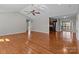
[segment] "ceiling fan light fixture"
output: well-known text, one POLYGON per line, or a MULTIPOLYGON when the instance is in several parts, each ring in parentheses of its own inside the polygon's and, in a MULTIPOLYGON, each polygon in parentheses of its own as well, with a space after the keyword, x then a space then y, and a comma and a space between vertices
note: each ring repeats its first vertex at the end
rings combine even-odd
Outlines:
POLYGON ((35 12, 36 14, 40 14, 40 12, 35 12))
POLYGON ((46 12, 44 11, 48 9, 45 5, 33 4, 31 5, 30 5, 26 8, 22 9, 21 13, 22 13, 28 16, 32 15, 36 16, 34 15, 38 15, 41 14, 42 12, 46 12))

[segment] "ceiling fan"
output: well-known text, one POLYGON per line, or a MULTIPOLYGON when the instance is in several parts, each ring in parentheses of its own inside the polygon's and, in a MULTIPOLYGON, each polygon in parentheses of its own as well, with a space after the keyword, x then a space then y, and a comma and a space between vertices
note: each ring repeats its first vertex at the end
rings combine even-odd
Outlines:
POLYGON ((30 4, 32 5, 28 5, 27 8, 22 9, 21 12, 21 13, 27 15, 25 16, 29 16, 31 14, 34 16, 41 14, 42 12, 46 12, 44 11, 48 9, 45 5, 35 4, 30 4))
POLYGON ((32 12, 32 15, 36 16, 34 15, 39 14, 40 14, 40 12, 35 10, 31 10, 33 11, 24 11, 26 12, 30 12, 27 14, 31 14, 32 12))

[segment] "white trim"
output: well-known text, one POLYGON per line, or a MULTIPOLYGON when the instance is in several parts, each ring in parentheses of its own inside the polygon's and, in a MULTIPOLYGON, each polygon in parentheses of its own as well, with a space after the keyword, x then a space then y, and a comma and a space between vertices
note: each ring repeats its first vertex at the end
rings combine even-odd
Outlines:
POLYGON ((10 33, 4 34, 0 34, 0 36, 12 35, 17 34, 24 33, 26 32, 16 32, 14 33, 10 33))
POLYGON ((48 32, 37 31, 31 30, 34 32, 38 32, 48 34, 50 33, 48 32))

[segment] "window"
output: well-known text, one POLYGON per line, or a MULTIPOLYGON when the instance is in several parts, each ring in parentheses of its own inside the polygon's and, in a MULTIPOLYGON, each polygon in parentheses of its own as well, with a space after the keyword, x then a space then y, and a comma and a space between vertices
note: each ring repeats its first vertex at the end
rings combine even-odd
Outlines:
POLYGON ((71 22, 69 21, 62 21, 62 29, 65 30, 70 30, 71 22))

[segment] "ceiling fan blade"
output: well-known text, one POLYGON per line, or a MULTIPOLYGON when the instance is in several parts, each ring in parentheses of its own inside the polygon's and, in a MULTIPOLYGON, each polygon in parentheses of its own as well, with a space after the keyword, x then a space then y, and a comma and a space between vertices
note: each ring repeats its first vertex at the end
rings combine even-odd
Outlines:
POLYGON ((35 13, 31 13, 34 15, 35 17, 35 13))
POLYGON ((35 10, 31 11, 34 12, 35 12, 35 10))
POLYGON ((36 14, 40 14, 40 12, 35 12, 36 14))

